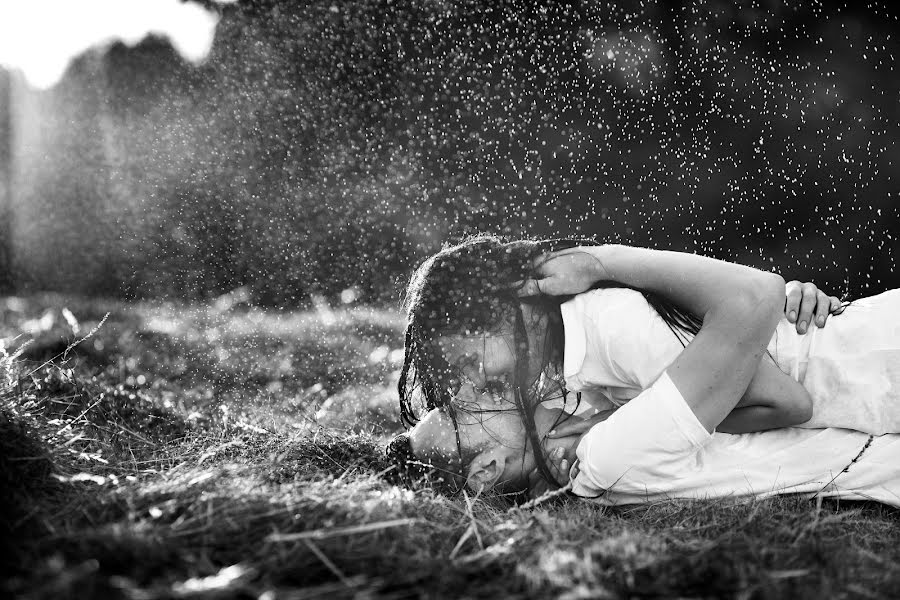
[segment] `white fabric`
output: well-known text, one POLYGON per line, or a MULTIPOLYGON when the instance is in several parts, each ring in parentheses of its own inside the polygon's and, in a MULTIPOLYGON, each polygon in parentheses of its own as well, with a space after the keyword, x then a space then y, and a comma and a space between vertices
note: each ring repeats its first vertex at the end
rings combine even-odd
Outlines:
MULTIPOLYGON (((813 325, 806 335, 797 334, 794 324, 782 318, 768 347, 769 352, 783 371, 790 374, 808 390, 813 400, 813 418, 801 426, 805 428, 841 427, 879 435, 888 432, 900 432, 900 290, 893 290, 873 297, 856 300, 839 315, 832 316, 822 330, 813 325)), ((607 396, 614 405, 620 405, 648 387, 675 359, 683 348, 673 332, 639 292, 621 288, 608 288, 584 293, 561 305, 565 333, 564 370, 567 389, 584 393, 587 400, 604 409, 602 395, 607 396)))
POLYGON ((563 371, 567 389, 580 392, 601 391, 617 406, 634 397, 653 382, 675 359, 684 348, 673 332, 639 292, 623 288, 609 288, 590 291, 579 295, 561 306, 565 336, 563 371))
POLYGON ((859 432, 833 428, 816 430, 788 428, 757 433, 734 435, 723 433, 709 434, 696 418, 669 377, 664 373, 649 388, 585 434, 578 446, 579 472, 573 480, 573 492, 609 505, 648 503, 672 499, 692 499, 734 497, 763 497, 788 493, 859 500, 869 499, 900 507, 900 435, 893 434, 876 437, 855 464, 850 464, 863 448, 870 436, 859 432))

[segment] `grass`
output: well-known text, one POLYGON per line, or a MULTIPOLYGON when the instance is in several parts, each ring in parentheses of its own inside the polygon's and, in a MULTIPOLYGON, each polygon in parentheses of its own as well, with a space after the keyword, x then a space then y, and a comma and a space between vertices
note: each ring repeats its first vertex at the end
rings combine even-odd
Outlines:
POLYGON ((570 498, 531 509, 517 508, 502 498, 449 498, 397 488, 385 481, 380 445, 397 428, 393 392, 401 334, 397 315, 359 308, 293 314, 169 304, 121 304, 45 296, 0 301, 0 335, 7 351, 0 355, 0 526, 7 557, 3 592, 21 598, 309 598, 504 597, 539 598, 722 597, 747 598, 893 597, 900 588, 900 535, 897 511, 876 504, 818 503, 789 497, 745 503, 717 502, 669 503, 614 511, 570 498), (68 355, 47 361, 96 326, 108 311, 105 325, 68 355), (35 340, 16 357, 15 349, 28 339, 35 340))

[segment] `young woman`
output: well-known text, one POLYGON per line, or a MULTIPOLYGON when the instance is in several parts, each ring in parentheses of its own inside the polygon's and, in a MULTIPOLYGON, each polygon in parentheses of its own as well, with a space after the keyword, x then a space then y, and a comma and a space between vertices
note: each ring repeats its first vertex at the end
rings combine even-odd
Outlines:
MULTIPOLYGON (((633 390, 619 385, 631 397, 655 380, 699 329, 699 318, 652 289, 639 293, 622 287, 628 282, 614 281, 615 288, 600 290, 571 299, 573 293, 595 286, 599 281, 589 269, 581 270, 580 281, 566 281, 571 289, 559 289, 558 280, 543 272, 543 280, 531 279, 533 262, 549 248, 574 245, 570 242, 517 242, 505 244, 495 238, 479 237, 436 254, 418 269, 409 287, 405 366, 400 381, 401 415, 409 425, 415 421, 412 399, 417 395, 427 407, 465 408, 449 401, 463 376, 475 381, 479 388, 499 393, 507 386, 515 392, 516 408, 526 424, 538 403, 556 391, 578 390, 600 407, 610 407, 609 400, 596 391, 618 383, 632 383, 633 390), (646 377, 620 381, 596 376, 612 365, 614 374, 639 373, 646 377), (598 309, 606 321, 600 324, 584 316, 595 317, 598 309), (539 291, 566 294, 561 296, 533 295, 539 291), (604 352, 584 352, 588 349, 604 348, 604 352)), ((810 417, 810 394, 768 358, 756 370, 739 404, 718 428, 727 431, 746 431, 796 424, 810 417)), ((773 341, 779 366, 797 362, 800 351, 807 351, 789 323, 783 320, 773 341)), ((562 250, 547 267, 584 258, 590 266, 592 249, 562 250)), ((838 308, 837 300, 819 294, 818 314, 821 325, 828 310, 838 308)), ((801 321, 809 320, 808 297, 801 304, 794 300, 787 313, 800 309, 801 321)), ((549 475, 542 460, 537 460, 543 474, 549 475)), ((610 398, 623 400, 614 390, 610 398)))
POLYGON ((576 451, 582 466, 575 482, 575 491, 587 495, 602 494, 611 503, 642 501, 666 498, 805 492, 871 498, 896 504, 900 487, 900 468, 895 466, 900 436, 890 435, 879 438, 842 429, 810 430, 786 429, 750 435, 711 434, 737 406, 754 377, 780 317, 784 301, 784 283, 777 275, 692 255, 615 246, 578 249, 573 265, 554 267, 542 267, 541 292, 555 279, 566 282, 561 291, 575 294, 588 288, 585 282, 608 281, 666 296, 703 320, 702 328, 655 382, 605 421, 592 427, 581 440, 551 440, 546 436, 560 418, 538 404, 530 406, 522 398, 522 384, 528 376, 527 336, 523 336, 525 311, 513 311, 515 364, 515 384, 492 399, 469 383, 457 381, 450 388, 459 398, 430 411, 406 439, 390 444, 396 457, 412 457, 464 478, 476 489, 521 485, 530 469, 540 469, 546 451, 560 447, 569 458, 576 451))

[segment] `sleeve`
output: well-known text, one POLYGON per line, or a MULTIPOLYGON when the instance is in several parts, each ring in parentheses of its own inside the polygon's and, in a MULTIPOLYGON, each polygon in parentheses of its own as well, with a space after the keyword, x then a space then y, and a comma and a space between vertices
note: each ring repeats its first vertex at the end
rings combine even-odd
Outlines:
POLYGON ((586 339, 587 352, 590 358, 602 364, 615 381, 609 384, 641 390, 647 389, 677 357, 684 348, 674 333, 641 293, 634 290, 622 288, 599 290, 586 299, 587 326, 586 339))
POLYGON ((575 451, 579 460, 579 471, 573 482, 573 493, 591 498, 613 487, 624 493, 666 493, 684 470, 695 462, 697 453, 712 437, 698 420, 666 372, 657 381, 607 419, 591 428, 583 437, 575 451))

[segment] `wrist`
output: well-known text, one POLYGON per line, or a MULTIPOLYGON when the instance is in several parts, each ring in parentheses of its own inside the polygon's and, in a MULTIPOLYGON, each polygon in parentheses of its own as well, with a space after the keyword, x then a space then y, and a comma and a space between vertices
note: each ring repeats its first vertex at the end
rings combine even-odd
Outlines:
POLYGON ((615 266, 619 256, 625 247, 617 244, 605 244, 598 246, 592 246, 587 249, 590 254, 594 259, 591 263, 591 269, 590 276, 594 282, 611 281, 617 281, 615 274, 616 271, 615 266))

